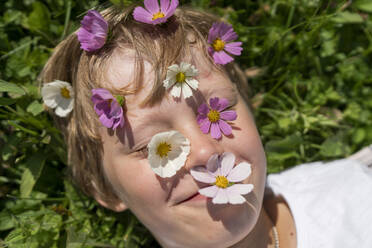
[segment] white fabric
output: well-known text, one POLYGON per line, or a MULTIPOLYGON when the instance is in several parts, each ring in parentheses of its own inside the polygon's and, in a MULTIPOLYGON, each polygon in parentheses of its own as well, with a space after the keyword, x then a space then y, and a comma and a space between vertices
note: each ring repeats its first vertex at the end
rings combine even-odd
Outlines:
POLYGON ((353 159, 351 158, 333 161, 328 163, 318 162, 300 165, 277 174, 270 174, 267 178, 266 187, 270 188, 275 195, 282 195, 287 202, 295 221, 297 236, 297 248, 372 248, 372 168, 361 161, 370 161, 365 157, 372 156, 372 149, 361 159, 353 159))

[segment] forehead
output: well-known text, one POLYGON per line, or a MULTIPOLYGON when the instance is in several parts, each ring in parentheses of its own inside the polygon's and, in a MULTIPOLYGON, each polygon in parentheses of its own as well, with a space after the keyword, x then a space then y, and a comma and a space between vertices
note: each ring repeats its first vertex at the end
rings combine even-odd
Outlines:
MULTIPOLYGON (((124 88, 128 91, 134 91, 135 87, 136 73, 136 55, 134 50, 130 49, 118 49, 113 53, 112 57, 106 66, 104 74, 105 82, 103 83, 104 87, 116 91, 124 88)), ((199 86, 198 91, 205 95, 211 95, 215 91, 221 91, 225 90, 230 91, 235 91, 235 86, 230 81, 227 75, 224 71, 218 69, 210 62, 201 49, 197 48, 192 48, 189 56, 183 58, 181 62, 186 62, 195 66, 198 70, 198 75, 196 78, 199 82, 199 86)), ((126 95, 126 102, 128 110, 129 111, 134 108, 139 108, 140 103, 148 97, 152 90, 155 83, 155 74, 149 60, 143 59, 143 71, 141 78, 142 88, 136 93, 126 95)))

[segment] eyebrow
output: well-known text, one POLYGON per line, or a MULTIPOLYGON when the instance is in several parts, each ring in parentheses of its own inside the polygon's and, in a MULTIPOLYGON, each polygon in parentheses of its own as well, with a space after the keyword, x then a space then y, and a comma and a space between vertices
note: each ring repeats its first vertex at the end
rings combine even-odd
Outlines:
POLYGON ((226 98, 229 102, 229 107, 230 107, 236 104, 238 100, 238 92, 236 88, 237 87, 233 87, 227 86, 229 87, 217 88, 208 88, 207 90, 203 91, 202 92, 205 97, 205 101, 208 102, 209 99, 213 97, 226 98))

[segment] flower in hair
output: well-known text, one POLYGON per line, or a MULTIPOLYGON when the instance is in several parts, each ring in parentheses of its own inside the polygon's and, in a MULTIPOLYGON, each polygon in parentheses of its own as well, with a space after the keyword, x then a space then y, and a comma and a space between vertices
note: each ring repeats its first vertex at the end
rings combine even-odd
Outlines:
POLYGON ((171 177, 176 174, 179 169, 184 166, 190 151, 190 144, 188 139, 183 136, 180 132, 171 130, 173 131, 163 132, 159 133, 153 136, 148 146, 148 160, 153 171, 158 175, 163 178, 171 177))
POLYGON ((212 27, 209 31, 208 42, 211 46, 207 49, 213 58, 215 63, 224 65, 233 61, 233 57, 228 54, 236 55, 240 55, 243 49, 241 46, 243 42, 231 42, 238 38, 238 35, 234 31, 231 25, 223 22, 217 22, 213 23, 212 27))
POLYGON ((234 121, 237 117, 236 111, 232 110, 228 110, 224 111, 229 105, 228 99, 215 97, 209 99, 209 103, 210 107, 205 103, 201 104, 198 109, 197 121, 199 125, 202 132, 206 134, 210 131, 212 138, 217 139, 221 139, 221 130, 224 135, 230 135, 232 132, 232 127, 225 121, 234 121))
POLYGON ((123 105, 124 105, 125 98, 121 96, 114 96, 106 89, 101 88, 92 89, 92 95, 91 99, 94 105, 94 111, 98 114, 100 122, 106 127, 115 130, 118 126, 123 127, 125 122, 124 117, 123 105))
POLYGON ((222 154, 220 158, 217 154, 211 156, 208 161, 206 167, 200 167, 192 168, 190 172, 194 179, 200 182, 211 184, 213 186, 208 186, 197 191, 202 195, 212 198, 212 202, 215 204, 224 204, 228 203, 233 204, 241 204, 247 201, 245 199, 242 195, 248 194, 253 190, 254 186, 253 184, 246 184, 238 183, 249 177, 251 173, 251 166, 249 163, 245 162, 240 163, 234 167, 235 163, 235 155, 227 152, 222 154))
POLYGON ((41 94, 45 105, 50 108, 55 109, 55 114, 60 117, 66 117, 72 110, 74 106, 74 92, 72 86, 67 82, 57 80, 49 83, 44 84, 41 90, 41 94))
POLYGON ((163 86, 167 89, 172 88, 170 92, 172 96, 176 97, 180 97, 182 92, 184 98, 187 98, 193 95, 192 89, 197 90, 199 84, 197 80, 192 77, 198 76, 198 70, 192 65, 187 63, 181 62, 180 65, 175 64, 168 67, 167 75, 165 80, 163 82, 163 86))
POLYGON ((94 10, 89 10, 81 22, 81 27, 77 33, 78 39, 81 45, 81 49, 85 50, 89 52, 95 51, 103 47, 106 41, 108 33, 108 24, 106 20, 100 15, 100 13, 94 10))
POLYGON ((167 19, 171 17, 174 13, 179 4, 179 0, 161 0, 160 3, 160 7, 159 5, 159 1, 157 0, 144 0, 144 2, 145 8, 141 7, 136 7, 133 13, 133 16, 135 20, 141 22, 154 25, 164 23, 168 20, 167 19))

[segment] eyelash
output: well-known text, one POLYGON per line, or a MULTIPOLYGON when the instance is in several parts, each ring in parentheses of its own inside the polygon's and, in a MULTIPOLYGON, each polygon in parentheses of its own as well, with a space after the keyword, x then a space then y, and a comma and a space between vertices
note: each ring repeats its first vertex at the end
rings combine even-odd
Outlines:
POLYGON ((147 158, 148 154, 148 150, 147 145, 137 150, 136 153, 137 154, 144 158, 147 158))

